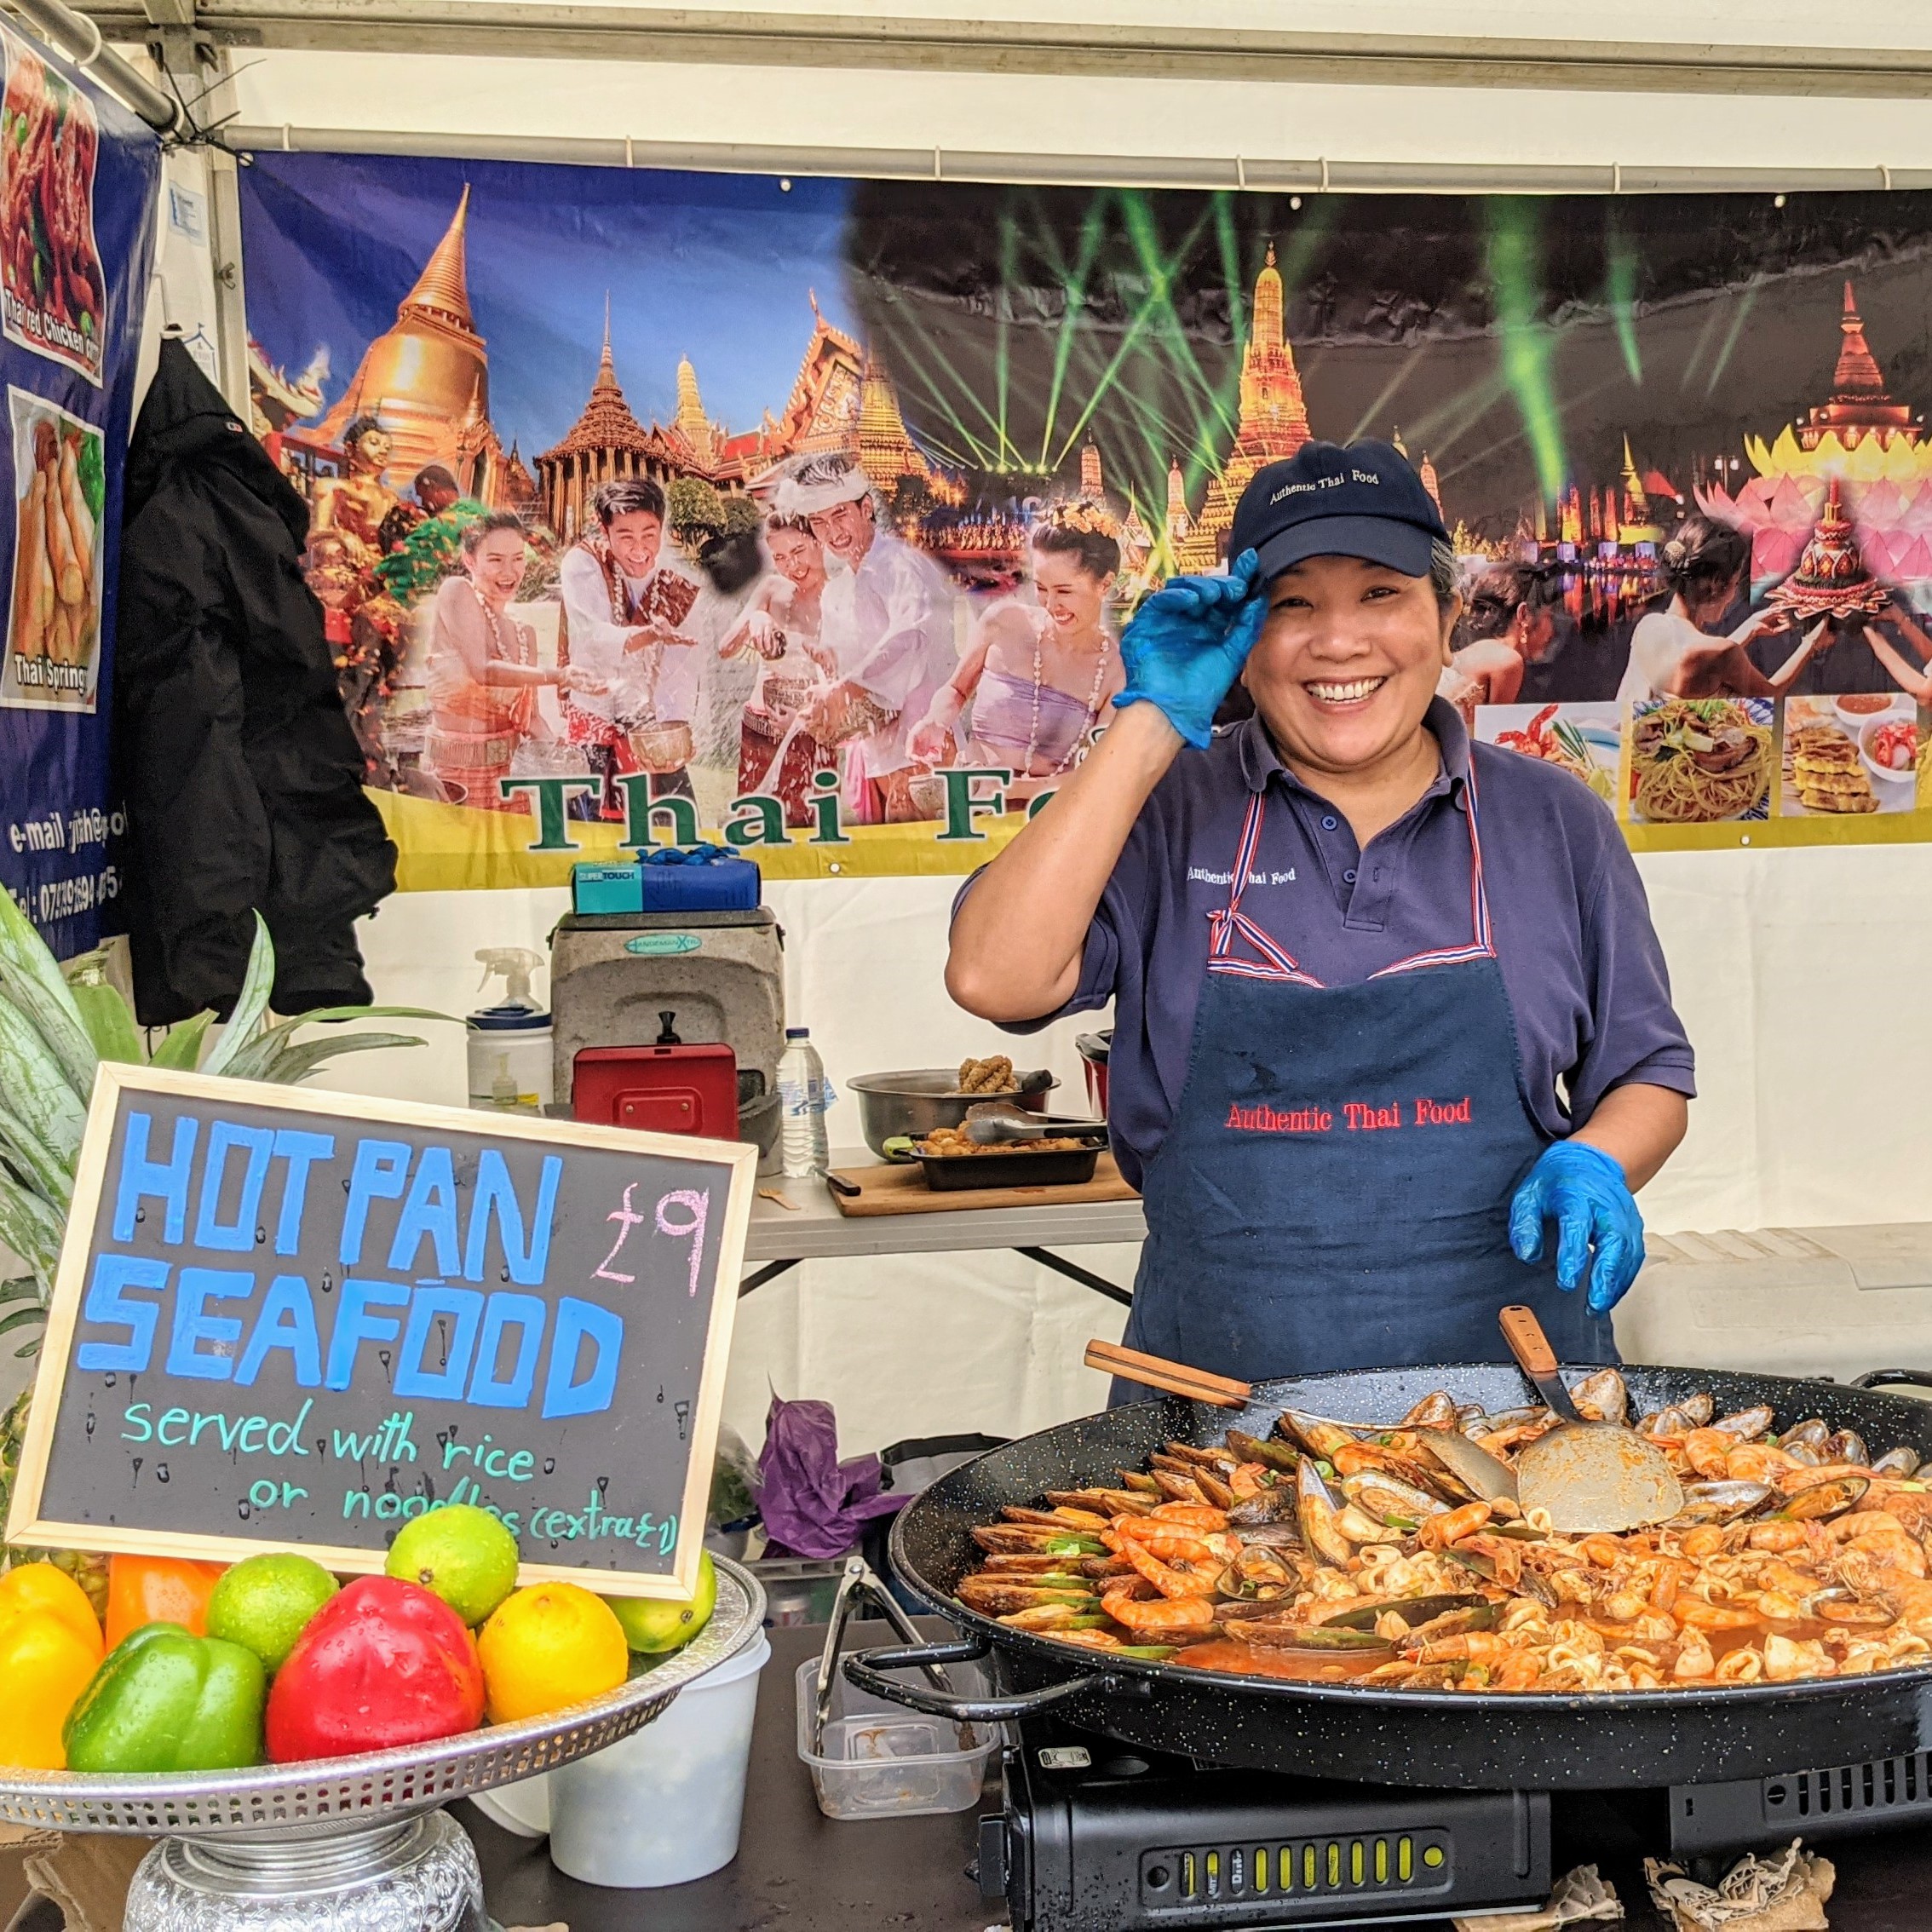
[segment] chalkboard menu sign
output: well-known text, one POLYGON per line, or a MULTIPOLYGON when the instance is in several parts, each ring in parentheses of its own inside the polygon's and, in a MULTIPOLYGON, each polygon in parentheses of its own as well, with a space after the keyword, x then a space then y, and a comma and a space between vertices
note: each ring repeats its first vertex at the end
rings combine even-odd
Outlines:
POLYGON ((376 1571, 401 1524, 444 1503, 469 1502, 497 1513, 519 1538, 525 1581, 557 1577, 624 1596, 687 1596, 695 1584, 757 1150, 749 1146, 346 1096, 104 1062, 93 1096, 8 1536, 19 1544, 234 1560, 263 1548, 297 1547, 339 1571, 376 1571))

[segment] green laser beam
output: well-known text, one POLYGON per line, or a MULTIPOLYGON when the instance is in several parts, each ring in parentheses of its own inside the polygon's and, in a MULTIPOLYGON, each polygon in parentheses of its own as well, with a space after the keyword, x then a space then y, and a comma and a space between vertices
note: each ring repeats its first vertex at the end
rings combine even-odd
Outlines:
MULTIPOLYGON (((1104 190, 1093 195, 1082 218, 1074 258, 1070 270, 1062 274, 1067 303, 1054 345, 1054 356, 1041 436, 1040 461, 1044 464, 1051 445, 1055 423, 1066 377, 1074 348, 1085 333, 1081 325, 1089 279, 1106 233, 1109 193, 1104 190)), ((1043 222, 1042 227, 1050 236, 1051 227, 1043 222)))
POLYGON ((1640 263, 1636 247, 1621 228, 1613 204, 1607 216, 1606 250, 1607 261, 1607 298, 1624 361, 1632 382, 1640 387, 1642 381, 1642 354, 1635 325, 1636 298, 1640 263))
MULTIPOLYGON (((1162 308, 1171 317, 1171 304, 1165 302, 1165 285, 1172 270, 1159 266, 1152 278, 1148 293, 1131 315, 1095 388, 1055 458, 1052 467, 1057 469, 1075 446, 1093 415, 1114 385, 1119 371, 1136 349, 1143 335, 1158 327, 1162 308)), ((1183 260, 1191 250, 1208 216, 1205 210, 1188 231, 1174 259, 1183 260)))
POLYGON ((1498 197, 1483 202, 1486 264, 1495 308, 1502 365, 1522 417, 1540 488, 1546 498, 1554 498, 1564 484, 1566 470, 1561 413, 1550 368, 1555 336, 1542 318, 1540 208, 1525 197, 1498 197))
POLYGON ((997 430, 1002 469, 1011 467, 1020 460, 1008 433, 1010 377, 1009 357, 1012 315, 1012 290, 1015 284, 1018 249, 1018 233, 1009 209, 1003 209, 998 223, 998 284, 993 293, 995 316, 995 385, 997 430))
POLYGON ((1754 274, 1745 286, 1739 301, 1735 315, 1719 349, 1705 383, 1706 395, 1712 393, 1722 377, 1761 290, 1764 279, 1761 274, 1754 274))
MULTIPOLYGON (((1425 342, 1399 361, 1394 372, 1377 394, 1361 412, 1345 440, 1351 441, 1368 433, 1371 424, 1379 420, 1384 409, 1391 403, 1396 393, 1426 358, 1429 346, 1425 342)), ((1311 379, 1315 371, 1312 363, 1307 373, 1311 379)))
POLYGON ((1712 340, 1724 319, 1722 309, 1713 302, 1696 339, 1680 378, 1680 390, 1688 390, 1700 363, 1711 345, 1712 340))

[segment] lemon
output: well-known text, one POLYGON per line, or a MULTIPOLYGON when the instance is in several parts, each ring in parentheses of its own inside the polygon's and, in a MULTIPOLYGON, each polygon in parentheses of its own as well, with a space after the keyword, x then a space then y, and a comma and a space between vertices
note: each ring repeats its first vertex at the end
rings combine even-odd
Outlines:
POLYGON ((478 1636, 478 1650, 485 1676, 487 1719, 492 1723, 511 1722, 589 1700, 624 1683, 629 1671, 629 1652, 622 1626, 603 1601, 585 1589, 568 1583, 548 1582, 517 1590, 495 1611, 478 1636))
POLYGON ((458 1503, 434 1509, 405 1525, 390 1546, 384 1567, 388 1577, 423 1586, 450 1605, 467 1625, 483 1624, 515 1589, 518 1566, 517 1540, 500 1520, 485 1509, 458 1503))
POLYGON ((697 1636, 710 1620, 716 1605, 717 1590, 716 1569, 710 1551, 702 1552, 696 1593, 688 1599, 605 1598, 623 1628, 630 1650, 641 1653, 661 1654, 678 1650, 697 1636))
POLYGON ((279 1669, 314 1613, 337 1592, 336 1579, 313 1560, 296 1553, 264 1553, 244 1560, 222 1574, 208 1600, 206 1634, 236 1643, 255 1653, 270 1674, 279 1669))

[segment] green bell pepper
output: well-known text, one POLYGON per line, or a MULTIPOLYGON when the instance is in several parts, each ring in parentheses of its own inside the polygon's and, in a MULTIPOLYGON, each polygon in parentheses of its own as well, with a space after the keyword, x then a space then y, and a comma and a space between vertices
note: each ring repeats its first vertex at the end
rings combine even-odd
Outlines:
POLYGON ((246 1768, 262 1762, 262 1729, 267 1682, 262 1663, 252 1652, 225 1640, 194 1636, 176 1624, 152 1623, 135 1630, 105 1659, 68 1716, 63 1733, 68 1768, 99 1774, 180 1772, 246 1768))

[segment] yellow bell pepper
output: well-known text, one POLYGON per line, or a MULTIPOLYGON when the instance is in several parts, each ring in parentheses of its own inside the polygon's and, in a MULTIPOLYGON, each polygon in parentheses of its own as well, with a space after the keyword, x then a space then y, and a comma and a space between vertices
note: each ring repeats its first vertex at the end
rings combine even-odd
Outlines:
POLYGON ((37 1769, 64 1769, 66 1762, 61 1739, 62 1724, 101 1663, 105 1650, 101 1630, 83 1590, 71 1577, 48 1563, 18 1566, 0 1577, 0 1682, 6 1693, 0 1699, 0 1764, 37 1769))

